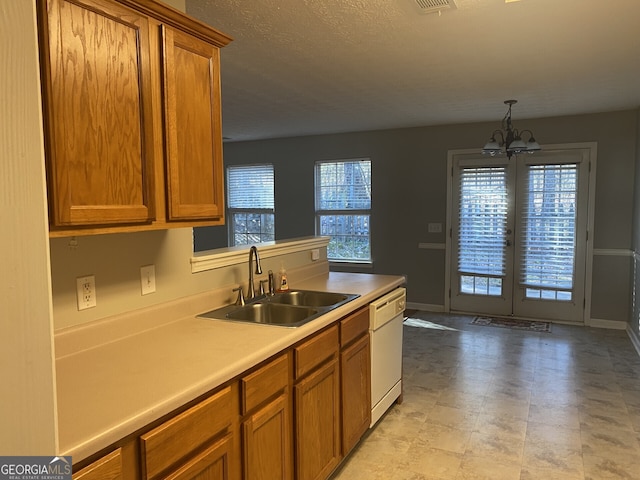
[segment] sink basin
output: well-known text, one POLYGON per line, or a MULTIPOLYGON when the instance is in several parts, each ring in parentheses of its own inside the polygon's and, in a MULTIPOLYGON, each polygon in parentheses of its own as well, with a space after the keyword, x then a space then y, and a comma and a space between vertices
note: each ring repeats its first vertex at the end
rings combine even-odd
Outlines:
POLYGON ((256 323, 294 327, 299 326, 313 319, 320 311, 310 307, 293 306, 284 304, 258 302, 240 307, 227 314, 228 319, 244 321, 256 323))
POLYGON ((311 307, 327 307, 337 305, 356 297, 356 295, 349 295, 341 293, 323 292, 300 290, 289 291, 278 293, 271 297, 267 297, 270 303, 296 305, 301 305, 311 307))
POLYGON ((281 292, 271 296, 262 296, 243 306, 230 305, 198 315, 198 317, 244 322, 285 327, 298 327, 358 297, 360 295, 304 290, 293 290, 285 292, 281 292))

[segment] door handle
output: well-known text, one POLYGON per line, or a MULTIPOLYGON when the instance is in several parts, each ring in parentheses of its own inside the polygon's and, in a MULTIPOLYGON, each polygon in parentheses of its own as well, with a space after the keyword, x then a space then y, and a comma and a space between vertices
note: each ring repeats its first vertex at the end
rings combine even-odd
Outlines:
POLYGON ((505 242, 505 244, 508 248, 509 247, 512 245, 511 240, 507 239, 505 242))

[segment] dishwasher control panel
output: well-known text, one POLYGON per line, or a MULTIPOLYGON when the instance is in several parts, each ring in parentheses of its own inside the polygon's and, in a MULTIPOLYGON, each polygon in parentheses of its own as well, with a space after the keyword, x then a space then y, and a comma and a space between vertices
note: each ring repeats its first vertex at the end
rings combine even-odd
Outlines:
POLYGON ((404 287, 400 287, 370 303, 370 329, 375 330, 388 322, 397 316, 402 314, 405 309, 406 301, 406 290, 404 287))

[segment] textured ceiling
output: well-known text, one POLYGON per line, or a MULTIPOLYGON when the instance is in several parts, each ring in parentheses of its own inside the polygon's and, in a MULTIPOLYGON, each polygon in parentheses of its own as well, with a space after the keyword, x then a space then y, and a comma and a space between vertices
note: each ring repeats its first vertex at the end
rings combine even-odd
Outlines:
POLYGON ((420 13, 414 0, 185 0, 188 13, 235 38, 222 52, 223 135, 233 141, 417 126, 501 120, 506 110, 503 101, 512 98, 519 99, 512 112, 515 119, 620 110, 640 107, 640 0, 525 0, 506 2, 502 0, 456 0, 457 9, 427 15, 420 13))

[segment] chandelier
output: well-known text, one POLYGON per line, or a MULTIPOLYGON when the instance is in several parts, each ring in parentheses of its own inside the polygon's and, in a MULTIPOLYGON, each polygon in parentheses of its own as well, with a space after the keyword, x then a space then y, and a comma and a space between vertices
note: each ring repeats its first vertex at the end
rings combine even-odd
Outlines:
POLYGON ((503 102, 508 106, 508 110, 502 121, 502 130, 496 130, 492 133, 491 137, 482 150, 482 154, 488 154, 492 156, 505 153, 505 149, 509 160, 513 154, 527 153, 531 154, 542 149, 529 129, 521 132, 513 127, 511 117, 512 107, 518 100, 507 100, 503 102), (526 134, 530 135, 526 144, 521 137, 526 134))

